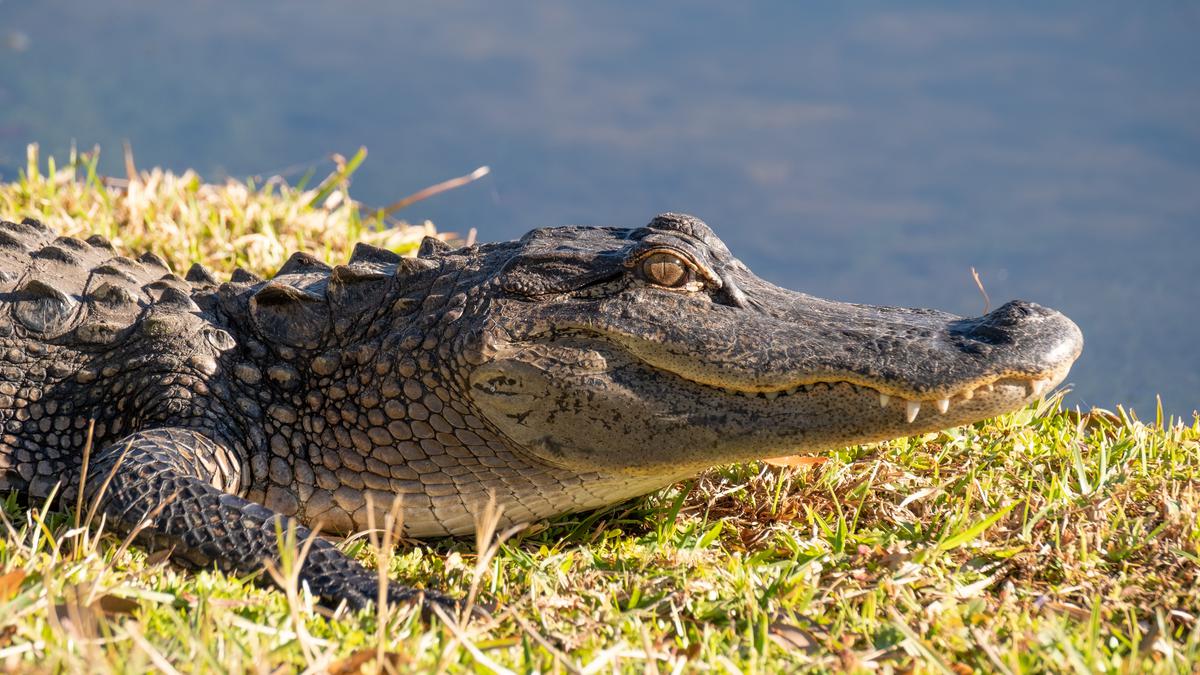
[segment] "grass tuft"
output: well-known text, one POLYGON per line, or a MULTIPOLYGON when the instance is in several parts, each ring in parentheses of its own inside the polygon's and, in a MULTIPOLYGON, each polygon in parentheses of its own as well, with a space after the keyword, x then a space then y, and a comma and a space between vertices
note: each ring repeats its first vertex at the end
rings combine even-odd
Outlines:
MULTIPOLYGON (((493 610, 491 619, 460 623, 454 616, 424 624, 411 607, 331 617, 293 582, 285 593, 213 571, 187 573, 41 504, 21 508, 13 495, 0 502, 0 669, 33 671, 278 671, 667 672, 708 669, 726 672, 1191 672, 1200 654, 1200 419, 1141 421, 1123 411, 1067 412, 1055 398, 970 427, 828 452, 823 463, 781 467, 756 463, 717 468, 696 479, 618 506, 494 536, 486 527, 478 542, 440 540, 391 551, 390 535, 343 544, 357 558, 408 584, 470 593, 493 610)), ((123 184, 96 177, 94 156, 73 155, 65 167, 40 167, 34 147, 22 179, 0 187, 0 216, 36 216, 70 234, 100 232, 127 251, 154 250, 182 270, 195 259, 225 272, 237 264, 268 274, 296 249, 338 262, 359 238, 400 251, 411 250, 432 227, 388 227, 376 216, 363 217, 345 192, 351 161, 310 191, 280 182, 205 184, 194 174, 146 170, 123 184)))
POLYGON ((439 236, 431 223, 412 225, 387 219, 382 212, 366 211, 347 195, 351 177, 367 155, 363 148, 347 161, 335 155, 336 170, 312 189, 298 189, 277 178, 208 184, 191 170, 178 174, 160 169, 137 171, 130 152, 126 154, 129 176, 119 180, 97 174, 98 151, 87 153, 72 152, 62 167, 52 157, 43 162, 37 144, 27 148, 27 162, 17 181, 0 185, 0 218, 37 218, 70 236, 102 234, 121 251, 152 251, 168 261, 180 275, 196 261, 223 275, 240 266, 259 274, 273 273, 293 252, 304 251, 335 263, 345 262, 356 242, 364 242, 400 253, 413 253, 424 236, 439 236))

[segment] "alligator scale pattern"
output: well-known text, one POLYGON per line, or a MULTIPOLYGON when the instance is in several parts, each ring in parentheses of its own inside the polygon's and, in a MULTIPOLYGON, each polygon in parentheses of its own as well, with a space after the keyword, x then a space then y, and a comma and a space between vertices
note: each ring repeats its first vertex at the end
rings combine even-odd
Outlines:
MULTIPOLYGON (((34 501, 54 494, 74 505, 89 447, 84 495, 117 532, 144 525, 138 541, 150 548, 167 548, 184 564, 251 572, 278 558, 278 527, 346 534, 364 529, 398 499, 408 536, 470 534, 481 506, 494 498, 508 524, 601 507, 657 488, 716 464, 831 448, 967 423, 1016 408, 1063 378, 1082 346, 1079 330, 1060 313, 1018 300, 974 320, 934 311, 841 304, 778 288, 754 276, 699 219, 666 213, 642 228, 559 227, 534 230, 518 241, 458 248, 427 238, 415 259, 359 244, 347 264, 332 267, 298 252, 268 281, 240 271, 222 283, 199 265, 177 277, 158 256, 123 257, 103 237, 63 238, 36 221, 0 222, 0 487, 34 501)), ((378 578, 318 538, 302 570, 302 578, 322 599, 361 608, 376 597, 378 578)), ((391 599, 409 600, 417 591, 392 583, 391 599)), ((425 600, 447 601, 430 590, 425 600)))

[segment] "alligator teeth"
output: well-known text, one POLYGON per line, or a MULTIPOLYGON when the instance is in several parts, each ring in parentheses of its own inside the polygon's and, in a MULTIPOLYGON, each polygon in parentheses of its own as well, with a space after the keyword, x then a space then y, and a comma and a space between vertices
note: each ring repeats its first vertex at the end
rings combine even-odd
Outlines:
POLYGON ((940 414, 946 414, 949 409, 950 402, 949 398, 943 398, 935 401, 935 406, 940 414))
POLYGON ((778 391, 773 391, 769 392, 765 392, 764 396, 768 400, 773 400, 778 397, 779 393, 778 391))
POLYGON ((908 423, 912 423, 916 418, 920 410, 921 405, 919 401, 906 401, 905 418, 908 423))
POLYGON ((988 383, 983 385, 979 388, 986 392, 990 392, 994 391, 994 383, 988 383))
POLYGON ((888 395, 883 393, 879 393, 879 402, 881 407, 887 407, 890 401, 891 397, 888 395))
POLYGON ((1042 379, 1032 379, 1027 386, 1029 395, 1034 396, 1039 395, 1046 387, 1048 380, 1042 379))
POLYGON ((789 396, 794 394, 798 391, 800 387, 798 385, 797 387, 793 387, 787 390, 786 390, 785 394, 789 396))
POLYGON ((962 392, 961 396, 964 401, 972 399, 975 393, 973 389, 969 389, 962 392))

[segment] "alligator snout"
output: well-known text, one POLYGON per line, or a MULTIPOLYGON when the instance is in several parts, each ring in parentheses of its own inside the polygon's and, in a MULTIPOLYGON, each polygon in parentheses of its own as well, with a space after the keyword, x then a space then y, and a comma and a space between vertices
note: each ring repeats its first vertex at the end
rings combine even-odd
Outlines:
POLYGON ((948 327, 949 334, 962 341, 970 351, 981 352, 991 351, 986 347, 980 349, 979 345, 1008 348, 1032 360, 1024 369, 1055 369, 1063 363, 1073 360, 1082 350, 1083 341, 1080 329, 1062 313, 1031 302, 1016 300, 1007 303, 989 313, 977 318, 954 321, 948 327))

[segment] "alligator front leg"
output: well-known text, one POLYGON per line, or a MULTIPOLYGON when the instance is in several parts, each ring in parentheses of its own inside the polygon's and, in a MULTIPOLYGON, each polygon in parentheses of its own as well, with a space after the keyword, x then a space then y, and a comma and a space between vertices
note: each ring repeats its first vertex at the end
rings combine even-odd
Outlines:
MULTIPOLYGON (((211 566, 241 574, 262 571, 267 564, 279 565, 280 533, 294 527, 297 543, 312 536, 311 530, 263 506, 214 487, 211 468, 224 449, 212 439, 194 430, 174 427, 140 431, 106 447, 97 454, 88 473, 84 496, 89 504, 99 496, 99 514, 105 515, 109 527, 126 534, 144 521, 148 523, 136 540, 154 550, 171 549, 173 558, 195 567, 211 566)), ((379 575, 350 559, 324 539, 315 538, 298 574, 314 594, 333 605, 344 601, 350 608, 363 608, 378 598, 379 575)), ((405 603, 419 598, 453 609, 454 601, 441 594, 388 583, 387 594, 390 603, 405 603)))

